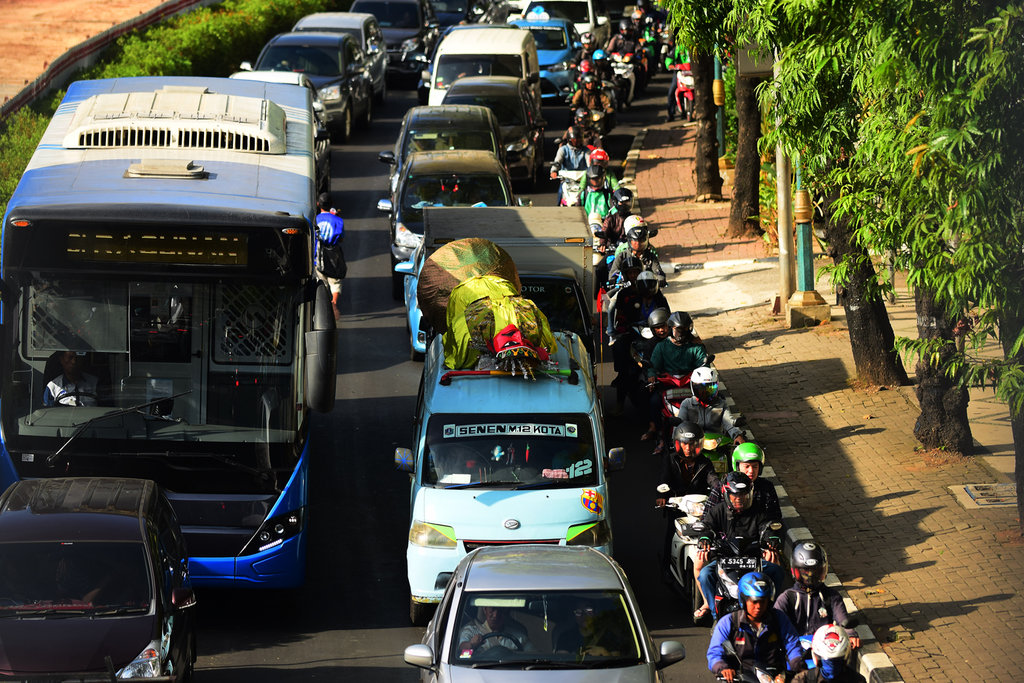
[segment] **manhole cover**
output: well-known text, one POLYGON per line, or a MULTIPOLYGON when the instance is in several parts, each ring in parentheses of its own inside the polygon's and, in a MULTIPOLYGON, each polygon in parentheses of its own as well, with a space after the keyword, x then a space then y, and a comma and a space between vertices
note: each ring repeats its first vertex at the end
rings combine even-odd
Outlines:
POLYGON ((977 505, 984 506, 1003 506, 1016 505, 1017 501, 1016 485, 1008 483, 965 485, 964 489, 977 505))

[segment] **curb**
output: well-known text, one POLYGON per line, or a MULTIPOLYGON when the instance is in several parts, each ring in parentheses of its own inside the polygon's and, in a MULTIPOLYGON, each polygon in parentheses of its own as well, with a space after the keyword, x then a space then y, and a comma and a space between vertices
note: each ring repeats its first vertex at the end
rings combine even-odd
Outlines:
MULTIPOLYGON (((861 640, 861 646, 857 651, 858 671, 870 683, 903 683, 903 679, 889 657, 883 650, 875 635, 859 609, 849 596, 838 576, 831 572, 827 575, 825 584, 839 592, 851 617, 856 617, 861 622, 856 629, 861 640)), ((813 536, 803 521, 785 488, 777 483, 774 469, 766 464, 761 475, 774 482, 786 529, 786 550, 788 555, 796 543, 813 540, 813 536)), ((633 191, 637 214, 641 214, 641 199, 637 191, 635 181, 636 166, 648 129, 643 127, 636 135, 623 164, 623 177, 619 183, 633 191)), ((679 270, 713 268, 764 262, 777 262, 779 257, 768 257, 693 264, 680 264, 679 270)), ((743 417, 732 397, 728 395, 725 383, 720 374, 719 384, 730 410, 739 418, 743 417)), ((745 433, 748 440, 757 442, 752 432, 747 427, 745 433)))

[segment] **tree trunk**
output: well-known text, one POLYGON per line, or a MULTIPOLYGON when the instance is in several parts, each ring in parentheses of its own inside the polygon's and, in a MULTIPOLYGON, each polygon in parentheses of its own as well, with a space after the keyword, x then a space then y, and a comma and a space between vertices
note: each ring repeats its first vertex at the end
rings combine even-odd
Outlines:
MULTIPOLYGON (((1015 479, 1017 495, 1018 522, 1024 534, 1024 410, 1017 412, 1010 406, 1011 427, 1015 453, 1015 479)), ((999 320, 999 334, 1004 351, 1005 360, 1009 364, 1024 365, 1024 350, 1020 350, 1015 354, 1011 353, 1012 346, 1024 326, 1024 319, 1013 311, 1006 310, 1016 302, 1008 302, 999 320)))
POLYGON ((714 56, 693 49, 690 54, 691 58, 691 68, 694 79, 694 114, 697 122, 695 159, 696 175, 696 201, 701 202, 706 201, 721 200, 723 180, 719 174, 718 159, 716 113, 717 108, 713 100, 713 88, 714 56))
POLYGON ((961 453, 970 453, 973 448, 973 440, 967 413, 969 392, 954 379, 949 378, 943 370, 945 363, 956 351, 953 327, 956 321, 945 306, 936 301, 932 290, 919 286, 915 290, 918 335, 922 339, 941 339, 945 341, 944 349, 939 353, 938 363, 930 363, 927 359, 919 360, 915 367, 917 382, 916 393, 921 411, 914 428, 915 437, 928 449, 940 448, 961 453))
POLYGON ((836 219, 831 209, 835 196, 828 198, 826 214, 825 234, 830 256, 835 264, 847 263, 847 281, 836 285, 839 299, 844 308, 858 379, 869 384, 892 386, 908 384, 908 378, 894 346, 895 337, 883 300, 871 288, 878 280, 867 250, 855 241, 851 224, 847 218, 836 219))
POLYGON ((735 91, 738 128, 736 161, 734 172, 733 193, 727 232, 727 237, 758 237, 764 232, 760 225, 759 217, 760 211, 760 180, 761 160, 757 147, 761 132, 761 114, 755 91, 756 86, 763 81, 759 78, 737 77, 735 91))

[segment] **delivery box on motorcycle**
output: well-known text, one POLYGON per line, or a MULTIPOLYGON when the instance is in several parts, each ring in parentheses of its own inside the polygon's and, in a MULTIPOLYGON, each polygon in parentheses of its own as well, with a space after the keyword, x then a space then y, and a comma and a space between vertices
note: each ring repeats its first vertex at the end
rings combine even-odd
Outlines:
POLYGON ((477 547, 529 543, 590 546, 610 554, 612 547, 607 472, 623 467, 625 456, 622 448, 607 449, 604 438, 602 415, 586 349, 577 334, 555 332, 556 348, 549 361, 537 368, 535 381, 487 370, 453 370, 445 366, 442 337, 437 337, 429 347, 415 413, 415 442, 412 448, 396 448, 396 468, 411 475, 411 509, 407 556, 411 617, 414 623, 425 621, 433 604, 441 599, 449 576, 463 556, 477 547))

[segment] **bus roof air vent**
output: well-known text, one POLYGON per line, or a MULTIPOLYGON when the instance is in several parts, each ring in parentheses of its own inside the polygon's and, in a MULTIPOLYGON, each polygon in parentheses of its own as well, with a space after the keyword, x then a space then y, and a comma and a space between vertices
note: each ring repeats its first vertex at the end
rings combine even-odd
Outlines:
POLYGON ((107 149, 138 146, 169 149, 220 150, 259 153, 282 154, 286 151, 286 116, 281 107, 266 99, 218 94, 203 88, 166 87, 156 91, 128 93, 108 93, 90 97, 78 105, 69 131, 64 140, 64 147, 71 149, 107 149))

